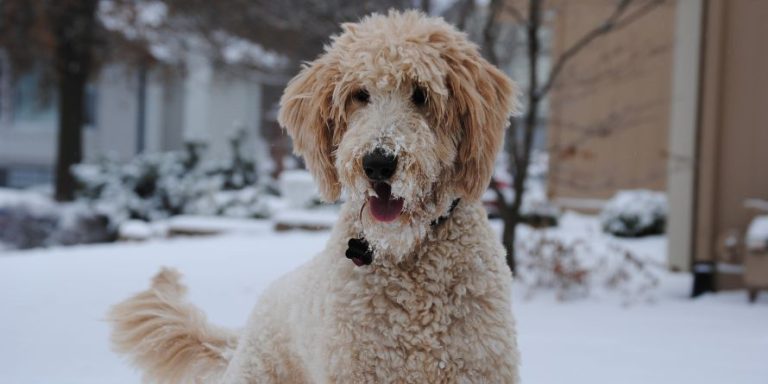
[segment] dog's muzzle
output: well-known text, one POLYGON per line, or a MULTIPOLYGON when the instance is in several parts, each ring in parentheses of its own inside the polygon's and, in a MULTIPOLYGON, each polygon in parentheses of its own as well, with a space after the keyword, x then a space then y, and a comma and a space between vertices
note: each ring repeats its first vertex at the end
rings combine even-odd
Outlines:
POLYGON ((391 186, 388 182, 396 172, 398 161, 396 156, 382 148, 377 148, 364 156, 362 160, 363 169, 376 195, 369 197, 370 211, 373 217, 380 222, 390 222, 395 220, 400 216, 404 203, 403 199, 393 196, 391 186))

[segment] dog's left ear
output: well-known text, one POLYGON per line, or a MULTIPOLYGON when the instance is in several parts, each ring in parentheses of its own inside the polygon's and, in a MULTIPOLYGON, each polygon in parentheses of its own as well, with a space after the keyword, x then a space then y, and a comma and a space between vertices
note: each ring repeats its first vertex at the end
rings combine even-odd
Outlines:
POLYGON ((324 201, 333 202, 339 198, 341 187, 334 165, 333 152, 333 135, 334 125, 332 99, 338 72, 337 66, 329 62, 328 56, 324 55, 302 69, 300 73, 289 82, 280 100, 280 110, 278 116, 278 122, 286 130, 293 140, 294 153, 303 157, 308 168, 319 185, 319 190, 324 201))
POLYGON ((465 200, 478 200, 488 187, 493 172, 495 159, 504 141, 504 131, 509 125, 509 117, 518 112, 517 87, 507 76, 480 56, 474 45, 451 51, 443 56, 449 67, 446 77, 446 84, 450 93, 450 106, 447 111, 449 123, 461 131, 456 168, 457 191, 465 200))

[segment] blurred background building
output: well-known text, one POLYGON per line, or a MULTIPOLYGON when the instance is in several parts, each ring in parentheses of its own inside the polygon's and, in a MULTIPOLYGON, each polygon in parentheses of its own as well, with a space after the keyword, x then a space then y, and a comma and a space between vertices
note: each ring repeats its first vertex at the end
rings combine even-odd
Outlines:
MULTIPOLYGON (((741 270, 742 252, 733 252, 733 239, 741 239, 756 212, 745 202, 768 198, 768 176, 762 168, 768 163, 768 108, 768 54, 763 40, 768 34, 768 2, 761 0, 573 0, 547 1, 537 33, 541 44, 535 54, 542 83, 561 57, 593 32, 597 37, 571 58, 539 107, 533 130, 532 151, 543 155, 545 198, 559 208, 597 213, 618 190, 643 189, 665 192, 668 200, 668 266, 686 271, 698 264, 728 272, 719 281, 721 287, 733 286, 741 270), (599 28, 617 12, 630 16, 605 31, 599 28)), ((180 1, 91 1, 99 38, 94 40, 98 59, 85 88, 81 162, 93 162, 105 157, 125 162, 140 154, 182 150, 187 142, 204 143, 212 155, 225 155, 233 136, 245 131, 248 147, 260 168, 275 178, 291 160, 289 142, 276 123, 277 103, 283 87, 304 61, 313 59, 341 21, 351 21, 375 10, 418 8, 453 22, 481 46, 487 58, 510 74, 525 90, 531 87, 526 17, 530 14, 527 0, 388 1, 384 2, 316 1, 272 2, 229 0, 214 5, 180 1)), ((53 35, 34 23, 26 23, 37 9, 28 5, 36 2, 4 1, 4 50, 0 55, 0 186, 21 188, 54 182, 62 99, 52 79, 56 60, 45 44, 53 35), (28 49, 11 38, 26 33, 43 48, 28 49)), ((512 180, 519 172, 502 164, 498 180, 512 180)), ((58 13, 46 15, 54 25, 58 13)))
MULTIPOLYGON (((88 85, 88 91, 83 145, 85 162, 105 157, 124 162, 141 153, 181 150, 186 140, 205 142, 214 154, 221 155, 227 150, 229 140, 238 130, 261 136, 262 124, 275 124, 274 114, 268 114, 272 104, 262 105, 262 92, 269 87, 282 87, 286 81, 285 76, 254 72, 236 75, 215 69, 206 63, 200 63, 183 75, 170 75, 148 70, 135 70, 118 65, 113 65, 103 69, 98 78, 88 85)), ((52 183, 56 151, 58 109, 54 94, 42 95, 39 72, 34 71, 12 81, 5 77, 0 91, 2 108, 0 119, 0 185, 19 188, 52 183)), ((254 144, 256 153, 268 154, 263 140, 254 144)), ((6 60, 2 66, 7 74, 10 68, 6 60)))
MULTIPOLYGON (((547 192, 560 206, 595 212, 619 189, 651 189, 667 192, 670 207, 668 227, 670 267, 688 271, 694 263, 721 262, 720 287, 733 286, 740 278, 740 268, 729 268, 723 264, 740 264, 740 259, 728 257, 726 242, 744 234, 757 211, 748 201, 768 198, 768 174, 763 169, 768 162, 768 112, 764 102, 768 97, 768 54, 764 39, 768 34, 768 2, 757 0, 711 1, 681 1, 657 9, 652 17, 644 18, 596 42, 572 62, 561 86, 553 95, 548 139, 551 158, 547 192)), ((554 22, 555 51, 569 45, 613 9, 609 1, 564 2, 554 22)))

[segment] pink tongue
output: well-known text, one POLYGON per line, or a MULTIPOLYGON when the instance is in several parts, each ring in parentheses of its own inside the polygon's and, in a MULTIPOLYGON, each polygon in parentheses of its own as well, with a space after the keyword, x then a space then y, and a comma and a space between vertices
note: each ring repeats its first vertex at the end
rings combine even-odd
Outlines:
POLYGON ((389 222, 398 218, 402 210, 404 202, 402 198, 393 199, 391 195, 391 186, 386 183, 377 183, 373 186, 378 197, 369 197, 370 207, 370 211, 376 220, 384 222, 389 222))

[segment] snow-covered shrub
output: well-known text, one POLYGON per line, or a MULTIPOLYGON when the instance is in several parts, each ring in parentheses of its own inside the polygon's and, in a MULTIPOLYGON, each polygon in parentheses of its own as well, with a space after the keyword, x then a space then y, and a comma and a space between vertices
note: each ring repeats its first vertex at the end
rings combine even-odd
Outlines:
POLYGON ((295 208, 303 208, 313 204, 319 197, 317 189, 310 173, 305 170, 296 169, 283 171, 280 177, 279 184, 282 195, 290 207, 295 208))
POLYGON ((58 204, 44 195, 31 191, 1 189, 0 194, 0 243, 3 243, 5 248, 16 249, 26 249, 47 246, 92 243, 109 241, 113 239, 113 234, 107 229, 106 218, 81 205, 75 204, 58 204))
POLYGON ((535 231, 521 240, 519 244, 518 269, 517 280, 525 286, 529 297, 540 291, 553 291, 557 299, 563 301, 589 297, 595 291, 609 292, 618 295, 625 305, 652 300, 654 291, 659 283, 659 274, 663 271, 664 266, 650 259, 642 257, 629 249, 614 243, 603 244, 595 243, 586 238, 567 239, 556 236, 547 236, 544 231, 535 231))
POLYGON ((520 242, 521 252, 517 262, 518 268, 517 278, 527 286, 529 297, 537 290, 544 289, 554 290, 559 301, 588 296, 590 287, 590 270, 579 257, 587 245, 582 241, 577 241, 570 243, 566 243, 557 238, 551 238, 544 236, 538 237, 529 237, 520 242))
POLYGON ((51 234, 48 240, 49 245, 67 245, 86 244, 108 242, 114 241, 116 237, 116 233, 109 225, 109 217, 94 211, 85 205, 79 204, 74 204, 62 210, 58 216, 57 230, 51 234))
POLYGON ((97 163, 76 165, 73 171, 80 185, 79 197, 110 217, 114 226, 130 219, 154 221, 181 214, 206 215, 219 215, 256 218, 268 217, 271 213, 271 198, 266 187, 257 185, 257 169, 253 160, 244 156, 241 150, 242 136, 232 139, 230 158, 226 160, 209 159, 205 155, 205 145, 198 143, 188 143, 184 151, 140 155, 125 165, 105 159, 97 163))
POLYGON ((529 188, 524 197, 521 209, 522 222, 536 228, 553 227, 558 225, 560 213, 560 209, 547 199, 545 193, 529 188))
POLYGON ((57 222, 56 214, 43 214, 29 209, 23 206, 0 208, 0 241, 11 248, 18 249, 28 249, 47 245, 49 236, 55 231, 57 222))
POLYGON ((745 238, 746 245, 750 249, 759 250, 768 249, 768 215, 761 215, 754 218, 749 225, 745 238))
POLYGON ((660 234, 664 233, 665 229, 668 209, 666 196, 664 193, 646 190, 629 190, 618 192, 605 206, 600 214, 601 224, 604 231, 620 237, 637 237, 660 234))

